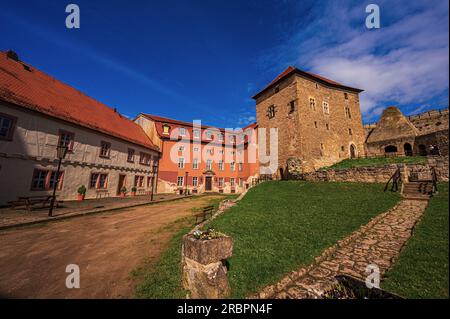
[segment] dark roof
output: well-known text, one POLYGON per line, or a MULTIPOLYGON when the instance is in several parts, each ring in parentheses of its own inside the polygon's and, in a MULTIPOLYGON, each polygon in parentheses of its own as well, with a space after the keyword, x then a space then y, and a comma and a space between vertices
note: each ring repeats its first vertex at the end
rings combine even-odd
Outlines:
POLYGON ((355 88, 348 86, 342 84, 324 77, 315 74, 310 72, 304 71, 292 66, 290 66, 287 68, 263 89, 252 97, 254 99, 258 98, 269 89, 274 86, 278 84, 285 79, 294 74, 298 74, 299 75, 319 82, 323 84, 331 87, 338 88, 359 93, 363 91, 362 89, 355 88))

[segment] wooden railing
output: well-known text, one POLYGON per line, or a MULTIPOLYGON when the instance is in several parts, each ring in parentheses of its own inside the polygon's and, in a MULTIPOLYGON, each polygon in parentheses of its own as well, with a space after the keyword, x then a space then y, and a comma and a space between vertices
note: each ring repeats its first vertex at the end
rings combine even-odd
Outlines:
POLYGON ((388 188, 389 184, 392 180, 392 184, 391 191, 395 192, 399 190, 399 181, 401 181, 401 177, 400 168, 399 166, 394 173, 389 179, 386 184, 384 188, 384 193, 388 188))

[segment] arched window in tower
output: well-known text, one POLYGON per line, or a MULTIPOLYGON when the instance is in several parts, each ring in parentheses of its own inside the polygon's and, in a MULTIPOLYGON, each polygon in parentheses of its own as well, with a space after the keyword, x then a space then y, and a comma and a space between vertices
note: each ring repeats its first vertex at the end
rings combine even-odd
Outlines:
POLYGON ((274 117, 275 117, 276 109, 275 111, 275 107, 276 106, 272 105, 268 107, 267 112, 267 117, 270 119, 274 117))

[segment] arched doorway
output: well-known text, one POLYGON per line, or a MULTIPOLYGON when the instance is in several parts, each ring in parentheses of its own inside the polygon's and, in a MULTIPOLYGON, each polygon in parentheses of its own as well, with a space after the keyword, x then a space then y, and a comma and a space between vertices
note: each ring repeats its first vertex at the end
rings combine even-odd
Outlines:
POLYGON ((427 150, 425 145, 421 144, 418 146, 419 150, 419 155, 422 156, 426 156, 427 154, 427 150))
POLYGON ((412 148, 411 144, 407 143, 405 143, 404 146, 404 154, 407 156, 411 156, 413 155, 412 148))
POLYGON ((397 152, 397 147, 393 145, 389 145, 385 147, 385 155, 395 155, 397 152))
POLYGON ((353 144, 351 144, 350 147, 350 158, 353 159, 357 157, 356 146, 353 144))

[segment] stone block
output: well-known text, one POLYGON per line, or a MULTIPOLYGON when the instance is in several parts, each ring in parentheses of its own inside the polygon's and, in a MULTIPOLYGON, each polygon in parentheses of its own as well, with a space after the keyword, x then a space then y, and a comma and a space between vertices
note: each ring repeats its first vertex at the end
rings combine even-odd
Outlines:
POLYGON ((204 265, 224 260, 232 256, 233 242, 232 238, 228 236, 207 240, 199 240, 195 238, 192 234, 184 235, 183 242, 183 252, 184 256, 197 262, 204 265))

